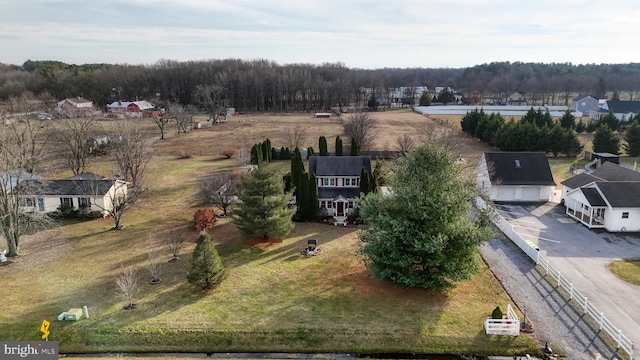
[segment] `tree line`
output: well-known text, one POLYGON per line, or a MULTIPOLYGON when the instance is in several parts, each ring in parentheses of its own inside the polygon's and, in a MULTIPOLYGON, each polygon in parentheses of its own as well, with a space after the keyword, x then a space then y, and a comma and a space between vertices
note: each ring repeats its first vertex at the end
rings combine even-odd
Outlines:
MULTIPOLYGON (((265 59, 247 60, 235 59, 184 61, 162 59, 151 65, 107 64, 68 64, 58 61, 27 61, 20 66, 0 64, 0 101, 26 94, 33 94, 52 105, 58 100, 82 95, 100 107, 117 100, 151 100, 163 105, 171 103, 209 107, 214 103, 236 108, 240 112, 298 112, 326 111, 333 107, 354 106, 364 108, 371 104, 373 98, 375 106, 388 106, 395 96, 398 88, 405 87, 403 97, 421 97, 416 92, 417 86, 428 86, 431 90, 438 86, 450 87, 467 95, 468 102, 476 103, 485 97, 504 100, 510 94, 517 91, 527 95, 528 100, 533 103, 556 105, 570 105, 572 94, 581 93, 601 97, 613 92, 622 99, 637 100, 640 96, 640 64, 603 64, 575 65, 568 63, 543 63, 497 62, 466 68, 388 68, 369 70, 348 68, 343 63, 305 64, 281 64, 265 59)), ((427 105, 434 94, 430 94, 422 103, 427 105)))

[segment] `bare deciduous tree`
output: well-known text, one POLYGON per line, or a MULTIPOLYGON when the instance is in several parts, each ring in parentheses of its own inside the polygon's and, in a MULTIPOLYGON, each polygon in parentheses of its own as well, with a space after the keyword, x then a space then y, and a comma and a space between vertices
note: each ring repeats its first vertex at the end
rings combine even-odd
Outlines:
POLYGON ((343 126, 344 132, 349 138, 354 139, 361 153, 372 149, 376 135, 376 122, 372 115, 366 112, 357 112, 355 113, 351 113, 344 119, 343 126))
POLYGON ((167 234, 166 243, 167 248, 172 255, 172 257, 168 262, 175 262, 179 260, 179 255, 184 243, 185 239, 182 233, 176 230, 172 230, 167 234))
POLYGON ((119 291, 120 291, 120 297, 128 303, 124 307, 125 310, 129 310, 134 309, 137 307, 134 300, 139 291, 139 288, 136 270, 131 266, 122 266, 119 272, 115 276, 115 281, 119 291))
POLYGON ((396 138, 395 150, 399 152, 401 156, 405 156, 408 152, 415 150, 416 146, 416 143, 413 137, 409 134, 405 133, 406 134, 400 135, 396 138))
POLYGON ((228 209, 236 198, 240 188, 242 180, 241 174, 237 172, 228 172, 220 173, 210 172, 200 183, 200 188, 198 194, 199 199, 204 200, 206 205, 214 205, 223 211, 224 216, 228 216, 228 209))
POLYGON ((136 191, 140 189, 142 184, 147 165, 151 159, 152 155, 150 143, 138 122, 127 120, 120 122, 117 126, 116 134, 113 146, 112 155, 116 163, 121 176, 126 181, 130 182, 132 188, 136 191))
POLYGON ((156 245, 155 240, 156 233, 150 232, 147 239, 147 253, 149 262, 146 267, 152 277, 150 284, 156 284, 160 282, 160 276, 162 272, 162 264, 160 261, 160 254, 159 250, 156 245))
POLYGON ((174 120, 167 114, 162 115, 164 116, 154 116, 153 119, 156 124, 159 128, 161 133, 160 135, 160 139, 163 140, 165 139, 165 126, 172 120, 174 120))
POLYGON ((227 114, 228 100, 223 98, 222 91, 223 93, 223 87, 216 85, 197 85, 192 97, 199 105, 203 107, 213 121, 217 122, 220 120, 226 120, 227 114))
POLYGON ((287 136, 290 149, 301 148, 303 147, 307 139, 307 129, 300 126, 296 126, 296 127, 288 129, 287 136))
POLYGON ((18 255, 21 236, 30 232, 34 229, 47 223, 47 217, 36 216, 22 208, 30 200, 32 206, 36 205, 37 199, 30 197, 28 199, 24 196, 35 193, 34 186, 42 186, 42 182, 31 181, 38 178, 34 173, 36 170, 35 166, 39 165, 39 160, 41 148, 41 133, 39 127, 33 124, 31 120, 25 119, 20 119, 0 128, 0 234, 5 240, 7 244, 7 256, 14 257, 18 255))
POLYGON ((72 171, 75 176, 85 171, 90 158, 90 149, 89 144, 94 131, 94 120, 90 118, 71 118, 73 119, 63 120, 56 124, 54 128, 54 132, 55 138, 60 146, 58 146, 60 158, 64 161, 66 167, 72 171))

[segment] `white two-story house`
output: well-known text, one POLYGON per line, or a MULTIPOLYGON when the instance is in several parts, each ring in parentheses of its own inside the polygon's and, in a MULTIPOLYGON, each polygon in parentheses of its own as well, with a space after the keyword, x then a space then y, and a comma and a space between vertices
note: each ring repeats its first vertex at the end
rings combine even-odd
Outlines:
POLYGON ((371 175, 371 161, 370 157, 364 156, 313 156, 309 158, 309 173, 315 174, 318 187, 318 194, 320 213, 324 215, 332 216, 336 225, 340 224, 346 225, 348 215, 353 211, 354 205, 354 201, 359 195, 360 177, 363 167, 371 175))

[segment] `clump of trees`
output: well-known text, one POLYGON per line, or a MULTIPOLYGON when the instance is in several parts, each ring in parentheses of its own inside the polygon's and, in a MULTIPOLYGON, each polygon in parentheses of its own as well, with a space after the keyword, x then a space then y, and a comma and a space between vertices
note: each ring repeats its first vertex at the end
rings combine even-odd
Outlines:
POLYGON ((359 235, 362 242, 358 252, 374 277, 391 281, 402 287, 421 287, 436 291, 453 287, 457 281, 469 279, 478 267, 477 247, 491 236, 490 220, 485 214, 475 217, 471 217, 471 202, 478 194, 473 180, 462 177, 463 165, 456 162, 457 157, 444 147, 431 143, 427 143, 396 162, 389 182, 394 191, 390 194, 370 193, 355 202, 361 218, 369 226, 359 235))
POLYGON ((494 113, 488 115, 482 110, 475 110, 466 114, 461 121, 462 130, 471 135, 490 145, 495 146, 504 151, 543 151, 558 156, 562 154, 572 158, 582 151, 583 147, 574 131, 570 128, 563 127, 561 123, 555 123, 548 111, 543 112, 532 108, 527 113, 519 122, 512 120, 507 123, 500 114, 494 113))

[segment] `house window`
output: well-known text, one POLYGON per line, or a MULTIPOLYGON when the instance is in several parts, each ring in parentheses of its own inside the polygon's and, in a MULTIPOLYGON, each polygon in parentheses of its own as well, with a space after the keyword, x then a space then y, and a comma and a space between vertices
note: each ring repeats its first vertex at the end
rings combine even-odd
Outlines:
POLYGON ((348 208, 353 209, 354 207, 354 203, 351 199, 349 202, 348 200, 348 208))
POLYGON ((323 209, 326 207, 326 203, 325 200, 320 200, 319 203, 319 207, 323 209))
POLYGON ((35 207, 36 205, 36 200, 35 198, 25 197, 27 198, 22 198, 21 201, 20 206, 25 207, 35 207))
POLYGON ((327 208, 330 209, 332 208, 332 201, 327 201, 327 208))
POLYGON ((78 206, 81 208, 87 208, 91 206, 90 198, 78 198, 78 206))
POLYGON ((61 206, 65 207, 69 207, 73 208, 73 199, 69 197, 62 197, 64 198, 60 198, 61 204, 61 206))
POLYGON ((345 186, 350 186, 355 184, 352 184, 352 180, 354 179, 349 178, 345 178, 345 186))
POLYGON ((623 212, 622 214, 622 218, 624 219, 628 219, 629 217, 629 212, 623 212))
POLYGON ((331 186, 335 186, 335 178, 330 178, 329 181, 330 181, 329 184, 331 186))

